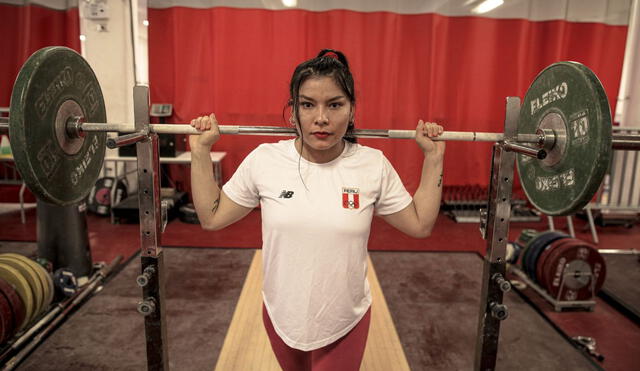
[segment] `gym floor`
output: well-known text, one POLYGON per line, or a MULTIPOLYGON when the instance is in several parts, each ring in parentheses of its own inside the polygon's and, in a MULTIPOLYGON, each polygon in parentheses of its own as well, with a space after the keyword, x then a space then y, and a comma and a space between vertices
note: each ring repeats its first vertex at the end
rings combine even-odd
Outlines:
MULTIPOLYGON (((407 238, 375 218, 370 241, 371 259, 410 369, 450 370, 472 368, 473 362, 481 270, 480 253, 486 248, 475 224, 457 224, 442 214, 432 236, 424 241, 407 238)), ((167 274, 168 338, 171 364, 180 369, 212 369, 216 365, 253 256, 260 243, 260 212, 255 211, 242 221, 218 233, 204 232, 197 226, 174 220, 169 223, 162 238, 166 250, 167 274)), ((46 363, 54 369, 145 369, 143 321, 134 308, 140 294, 134 282, 138 271, 138 224, 111 224, 109 218, 88 214, 88 225, 93 261, 110 261, 119 254, 126 258, 122 271, 106 284, 103 291, 90 299, 37 348, 19 369, 36 370, 46 363), (105 349, 119 349, 118 353, 105 352, 105 349)), ((640 364, 640 326, 599 297, 594 312, 575 311, 558 313, 530 289, 509 292, 504 301, 510 308, 510 318, 503 322, 498 363, 499 369, 548 370, 587 369, 630 370, 640 364), (597 342, 597 351, 606 358, 601 363, 571 345, 568 338, 580 335, 594 337, 597 342)), ((21 224, 19 209, 0 208, 0 252, 18 252, 28 256, 36 252, 36 209, 28 208, 26 224, 21 224)), ((640 230, 636 224, 632 227, 598 227, 601 248, 632 249, 640 244, 640 230)), ((634 296, 634 284, 640 276, 637 258, 623 260, 615 256, 616 262, 608 259, 608 282, 619 286, 631 282, 624 290, 634 296)), ((546 230, 546 223, 511 223, 510 237, 515 240, 523 228, 546 230)), ((574 220, 577 237, 590 242, 590 234, 584 221, 574 220)), ((556 218, 556 228, 562 229, 564 218, 556 218)))

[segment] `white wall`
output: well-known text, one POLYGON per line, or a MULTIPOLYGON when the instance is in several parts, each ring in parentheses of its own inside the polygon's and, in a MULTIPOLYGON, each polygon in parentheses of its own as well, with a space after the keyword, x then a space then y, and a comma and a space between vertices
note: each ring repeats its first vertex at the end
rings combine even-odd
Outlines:
MULTIPOLYGON (((136 81, 148 85, 147 28, 143 23, 147 16, 147 0, 80 0, 79 5, 81 43, 82 55, 89 63, 96 74, 104 96, 107 114, 107 121, 111 123, 129 123, 134 124, 134 106, 132 92, 136 81), (135 33, 131 33, 133 24, 135 33)), ((137 186, 134 173, 129 179, 129 191, 134 192, 137 186)), ((106 170, 105 175, 121 174, 126 170, 121 168, 106 170)), ((107 155, 117 155, 117 149, 107 149, 107 155)), ((114 167, 113 162, 106 162, 105 166, 114 167)), ((135 163, 128 166, 135 168, 135 163)))

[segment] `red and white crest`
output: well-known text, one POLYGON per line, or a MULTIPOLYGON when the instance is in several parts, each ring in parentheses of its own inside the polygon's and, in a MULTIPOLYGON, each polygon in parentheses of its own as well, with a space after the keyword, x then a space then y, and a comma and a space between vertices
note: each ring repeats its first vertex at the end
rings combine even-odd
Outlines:
POLYGON ((342 202, 343 208, 350 209, 359 209, 359 188, 351 188, 343 187, 342 192, 342 202))

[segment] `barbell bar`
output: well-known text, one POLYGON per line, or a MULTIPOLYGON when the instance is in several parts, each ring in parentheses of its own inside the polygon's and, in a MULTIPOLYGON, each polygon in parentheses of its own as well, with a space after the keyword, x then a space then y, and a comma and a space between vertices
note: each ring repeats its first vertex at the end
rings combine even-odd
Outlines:
MULTIPOLYGON (((266 126, 218 125, 221 135, 248 135, 271 136, 297 136, 295 128, 290 127, 266 126)), ((431 139, 435 141, 460 141, 483 142, 504 142, 504 133, 476 132, 454 131, 445 131, 439 136, 431 139)), ((415 130, 376 129, 354 129, 353 136, 357 138, 403 139, 415 139, 415 130)), ((83 132, 98 132, 137 133, 133 124, 119 123, 78 123, 79 128, 74 128, 70 122, 68 127, 83 132)), ((161 134, 172 134, 199 135, 203 133, 187 124, 177 123, 173 124, 149 124, 150 132, 161 134)), ((625 134, 612 134, 612 149, 640 149, 640 134, 625 134)), ((547 140, 542 132, 538 134, 518 134, 515 140, 516 143, 536 144, 541 147, 547 140)), ((0 117, 0 129, 9 130, 9 117, 0 117)), ((106 145, 110 148, 118 147, 110 145, 108 140, 106 145)))
MULTIPOLYGON (((227 135, 250 135, 273 136, 296 136, 296 131, 294 127, 262 126, 219 125, 220 134, 227 135)), ((499 142, 504 140, 504 134, 500 133, 477 132, 446 131, 432 140, 438 141, 467 141, 490 142, 499 142)), ((115 132, 124 134, 137 132, 133 124, 121 123, 78 123, 76 128, 70 121, 67 128, 72 131, 76 129, 79 133, 86 132, 115 132)), ((354 137, 362 138, 415 139, 415 130, 360 129, 355 129, 353 133, 354 137)), ((203 133, 187 124, 177 123, 175 124, 149 124, 150 133, 169 134, 199 135, 203 133)), ((544 141, 544 134, 518 134, 516 141, 520 143, 539 143, 544 141)), ((6 123, 0 123, 0 128, 9 129, 8 118, 6 123)))
MULTIPOLYGON (((137 132, 133 124, 105 123, 83 123, 81 117, 72 117, 66 122, 65 131, 71 138, 80 138, 88 132, 114 132, 126 134, 115 138, 107 138, 106 146, 112 149, 133 144, 146 138, 149 134, 145 132, 137 132)), ((520 143, 530 144, 534 143, 541 147, 548 141, 555 142, 554 133, 548 134, 541 133, 537 134, 519 134, 515 140, 516 143, 507 143, 505 149, 540 159, 546 158, 546 152, 544 148, 532 148, 520 145, 520 143)), ((293 127, 220 125, 219 129, 221 134, 228 135, 293 136, 298 135, 293 127)), ((439 136, 430 139, 437 141, 465 141, 488 142, 504 142, 504 134, 500 133, 474 132, 446 131, 439 136)), ((353 136, 359 138, 415 139, 415 130, 358 129, 353 130, 353 136)), ((187 124, 149 124, 149 131, 153 133, 167 134, 201 135, 202 131, 198 130, 187 124)), ((9 124, 0 123, 0 128, 8 128, 9 124)))

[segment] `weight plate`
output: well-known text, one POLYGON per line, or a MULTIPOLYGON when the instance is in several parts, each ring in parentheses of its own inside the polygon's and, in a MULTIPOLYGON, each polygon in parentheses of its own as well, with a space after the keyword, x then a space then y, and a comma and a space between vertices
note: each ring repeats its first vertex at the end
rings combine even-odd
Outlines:
POLYGON ((200 224, 194 205, 191 203, 187 203, 189 204, 184 205, 179 208, 179 219, 183 222, 191 224, 200 224))
POLYGON ((558 135, 554 147, 548 150, 548 160, 539 160, 523 155, 517 155, 517 166, 523 188, 530 202, 538 209, 548 215, 567 215, 579 211, 590 201, 600 185, 610 162, 611 152, 611 119, 608 101, 604 89, 595 74, 585 66, 576 62, 559 62, 548 67, 539 74, 529 88, 523 101, 518 122, 518 134, 534 134, 540 128, 552 129, 558 135))
POLYGON ((522 234, 521 234, 520 238, 525 237, 523 238, 527 241, 526 243, 522 242, 524 243, 524 247, 520 261, 520 262, 521 267, 524 271, 525 269, 524 263, 528 256, 530 252, 529 246, 530 247, 531 246, 531 242, 536 238, 543 232, 538 232, 534 230, 530 229, 528 230, 523 230, 522 234))
POLYGON ((53 275, 54 286, 57 288, 60 293, 67 297, 73 296, 77 292, 78 286, 77 280, 74 274, 70 269, 66 268, 59 268, 53 275))
POLYGON ((539 234, 539 232, 533 229, 523 229, 518 239, 521 243, 525 245, 527 244, 539 234))
POLYGON ((20 272, 20 273, 28 282, 34 297, 35 306, 34 309, 34 317, 40 314, 44 300, 44 289, 37 272, 29 264, 10 256, 0 255, 0 261, 12 267, 20 272))
POLYGON ((541 251, 552 242, 558 239, 568 237, 564 234, 558 232, 552 231, 548 231, 539 234, 535 239, 531 240, 530 245, 529 243, 528 253, 525 258, 523 267, 524 267, 525 272, 534 282, 538 282, 535 273, 535 265, 541 251))
POLYGON ((54 286, 51 274, 42 266, 38 265, 38 269, 40 270, 41 274, 41 278, 43 278, 46 286, 46 293, 47 293, 45 302, 45 306, 44 310, 46 311, 52 303, 54 296, 55 292, 54 290, 54 286))
POLYGON ((34 314, 35 304, 33 294, 27 280, 21 275, 19 271, 15 269, 3 262, 0 262, 0 277, 13 286, 24 304, 25 310, 25 317, 21 324, 18 326, 18 330, 23 329, 31 320, 34 314))
POLYGON ((554 250, 547 258, 543 269, 547 285, 547 291, 554 298, 558 298, 561 300, 586 300, 591 299, 591 284, 593 279, 595 283, 594 293, 597 293, 603 285, 606 275, 606 268, 605 261, 596 249, 583 241, 577 240, 572 240, 566 242, 554 250), (562 282, 563 275, 565 278, 564 285, 562 282), (594 277, 589 277, 589 273, 594 277))
POLYGON ((510 264, 516 264, 521 253, 523 249, 523 246, 519 243, 511 241, 507 243, 506 248, 505 261, 510 264))
POLYGON ((524 271, 525 269, 525 263, 524 263, 528 256, 530 252, 530 248, 531 244, 540 233, 538 233, 532 237, 528 239, 525 245, 520 262, 521 267, 524 271))
POLYGON ((546 237, 545 241, 538 246, 532 252, 529 263, 529 271, 535 282, 539 284, 539 277, 536 273, 536 269, 538 261, 542 252, 550 246, 555 241, 569 238, 571 237, 563 233, 555 232, 550 232, 547 239, 546 237))
POLYGON ((13 88, 10 106, 9 130, 12 150, 16 165, 24 181, 31 191, 44 201, 64 206, 79 202, 87 196, 99 175, 105 152, 106 132, 89 132, 82 138, 71 138, 66 133, 66 121, 73 116, 82 116, 86 122, 107 122, 104 100, 99 84, 93 71, 86 61, 76 51, 63 47, 46 47, 35 52, 21 68, 13 88))
POLYGON ((540 239, 536 239, 533 243, 532 241, 530 248, 528 249, 529 251, 524 262, 524 268, 527 275, 528 276, 535 282, 536 282, 535 276, 531 273, 531 262, 534 255, 541 246, 543 247, 547 245, 542 241, 540 239))
POLYGON ((12 325, 15 333, 19 330, 19 326, 23 323, 26 317, 26 312, 24 304, 22 300, 15 289, 11 284, 4 280, 0 278, 0 291, 8 300, 11 305, 13 316, 13 321, 12 325))
POLYGON ((49 274, 46 269, 42 267, 39 263, 25 256, 19 254, 13 253, 6 253, 2 256, 8 256, 13 258, 18 259, 30 265, 37 273, 43 288, 44 292, 44 299, 42 307, 40 312, 43 312, 47 310, 53 299, 54 293, 53 282, 49 274))
POLYGON ((548 257, 553 251, 564 243, 570 241, 576 240, 572 238, 562 238, 554 241, 545 248, 541 253, 536 264, 536 275, 538 282, 540 286, 546 289, 547 285, 547 281, 544 272, 545 263, 548 257))
POLYGON ((5 296, 5 295, 0 293, 0 344, 3 344, 12 337, 14 332, 13 317, 13 311, 11 305, 9 301, 5 296))
POLYGON ((530 274, 530 259, 533 254, 534 250, 536 250, 540 244, 540 238, 542 238, 545 232, 539 234, 536 238, 532 239, 528 244, 527 250, 525 255, 523 258, 522 265, 524 270, 528 277, 535 281, 534 277, 530 274))

